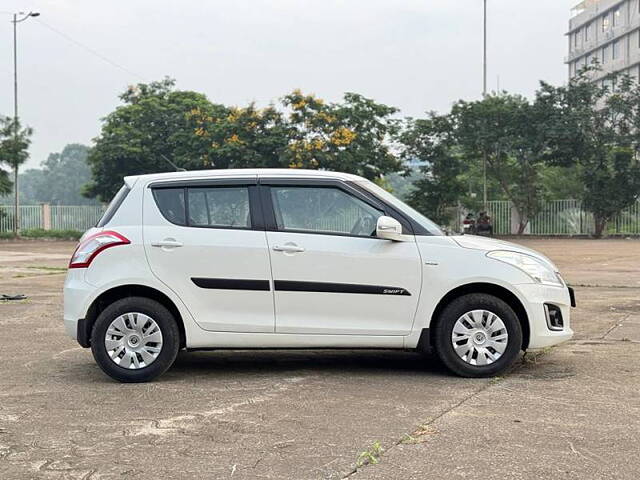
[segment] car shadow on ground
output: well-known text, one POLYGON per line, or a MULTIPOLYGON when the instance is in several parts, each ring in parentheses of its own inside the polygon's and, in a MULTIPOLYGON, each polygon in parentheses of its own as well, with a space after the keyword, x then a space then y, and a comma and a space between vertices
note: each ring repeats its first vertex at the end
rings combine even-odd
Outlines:
POLYGON ((292 371, 300 371, 324 373, 342 373, 346 371, 363 375, 417 373, 444 376, 451 375, 435 355, 429 354, 423 355, 413 352, 378 350, 216 350, 207 351, 181 352, 170 370, 172 374, 188 375, 192 373, 222 375, 244 373, 248 374, 259 373, 280 373, 292 371))
MULTIPOLYGON (((235 350, 181 351, 170 369, 160 377, 152 381, 162 383, 188 382, 194 378, 222 381, 234 381, 266 375, 280 376, 290 374, 321 375, 357 375, 360 379, 368 377, 377 378, 388 376, 399 377, 427 376, 433 378, 456 380, 461 378, 449 371, 434 353, 422 354, 410 351, 378 350, 321 350, 235 350)), ((65 377, 69 383, 80 385, 88 383, 118 383, 102 372, 89 354, 79 362, 71 362, 57 370, 59 377, 65 377)), ((509 372, 525 373, 540 368, 520 357, 509 372)))

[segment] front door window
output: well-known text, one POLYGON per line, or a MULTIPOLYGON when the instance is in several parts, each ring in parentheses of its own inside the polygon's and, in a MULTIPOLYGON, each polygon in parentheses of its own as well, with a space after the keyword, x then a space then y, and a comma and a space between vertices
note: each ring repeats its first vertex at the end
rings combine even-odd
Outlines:
POLYGON ((278 230, 289 231, 337 234, 369 237, 375 234, 377 219, 385 213, 337 188, 327 187, 284 187, 271 187, 271 194, 278 230))

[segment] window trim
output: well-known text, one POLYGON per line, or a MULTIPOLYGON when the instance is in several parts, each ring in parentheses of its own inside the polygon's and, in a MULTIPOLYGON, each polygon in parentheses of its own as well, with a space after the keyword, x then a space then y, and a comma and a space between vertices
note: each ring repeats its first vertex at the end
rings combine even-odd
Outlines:
MULTIPOLYGON (((146 185, 149 190, 171 188, 203 187, 207 186, 216 187, 246 185, 249 190, 250 212, 252 224, 251 228, 195 226, 181 225, 171 222, 163 215, 154 199, 155 206, 163 218, 173 225, 185 228, 203 228, 242 231, 268 231, 285 232, 277 229, 270 193, 267 188, 271 185, 282 186, 331 186, 336 187, 352 195, 400 222, 406 234, 418 236, 432 236, 434 235, 408 216, 355 182, 331 178, 253 177, 249 178, 226 178, 162 181, 157 181, 146 185)), ((376 237, 362 236, 356 236, 334 232, 321 233, 317 232, 287 230, 288 233, 297 233, 342 236, 356 238, 380 239, 376 237)), ((185 190, 185 221, 188 217, 188 194, 185 190)))

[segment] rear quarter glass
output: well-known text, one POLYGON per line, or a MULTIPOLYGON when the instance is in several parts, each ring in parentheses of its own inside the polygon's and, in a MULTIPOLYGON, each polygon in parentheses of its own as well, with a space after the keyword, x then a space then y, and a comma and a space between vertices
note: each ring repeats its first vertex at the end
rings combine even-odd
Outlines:
POLYGON ((127 185, 123 185, 119 191, 116 194, 110 203, 105 212, 96 225, 99 228, 103 227, 108 224, 124 201, 127 196, 131 190, 127 185))

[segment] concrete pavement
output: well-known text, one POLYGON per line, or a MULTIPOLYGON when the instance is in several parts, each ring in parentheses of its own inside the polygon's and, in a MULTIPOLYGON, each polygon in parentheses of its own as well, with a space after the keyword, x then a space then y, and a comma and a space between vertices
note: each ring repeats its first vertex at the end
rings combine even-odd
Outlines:
POLYGON ((569 282, 576 284, 579 304, 572 321, 578 333, 573 341, 538 356, 527 355, 510 374, 495 380, 464 380, 447 374, 437 361, 410 352, 322 351, 184 353, 159 382, 128 386, 111 381, 95 366, 91 354, 63 335, 61 289, 67 260, 74 244, 59 242, 0 243, 0 293, 26 293, 28 301, 0 303, 0 479, 230 478, 327 479, 346 478, 453 478, 473 476, 484 478, 636 478, 640 470, 637 448, 640 434, 640 241, 551 240, 526 242, 557 260, 569 282))

